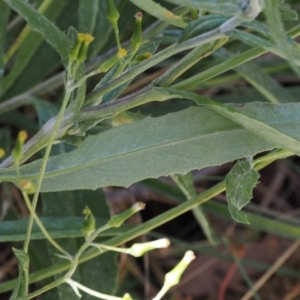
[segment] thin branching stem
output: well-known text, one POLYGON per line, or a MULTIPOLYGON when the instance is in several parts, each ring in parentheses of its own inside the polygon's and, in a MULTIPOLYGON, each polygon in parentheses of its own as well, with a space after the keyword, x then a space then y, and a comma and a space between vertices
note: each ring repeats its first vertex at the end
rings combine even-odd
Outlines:
MULTIPOLYGON (((71 67, 70 64, 67 73, 68 78, 66 82, 66 86, 65 93, 61 108, 56 120, 53 130, 50 136, 42 162, 40 170, 39 177, 34 195, 32 203, 32 208, 35 212, 38 201, 39 194, 41 189, 42 182, 46 168, 47 163, 53 143, 55 139, 57 130, 59 129, 60 125, 72 92, 73 79, 70 78, 70 71, 71 67)), ((24 245, 24 250, 27 254, 33 224, 34 216, 35 215, 31 214, 30 215, 28 222, 27 230, 24 245)))

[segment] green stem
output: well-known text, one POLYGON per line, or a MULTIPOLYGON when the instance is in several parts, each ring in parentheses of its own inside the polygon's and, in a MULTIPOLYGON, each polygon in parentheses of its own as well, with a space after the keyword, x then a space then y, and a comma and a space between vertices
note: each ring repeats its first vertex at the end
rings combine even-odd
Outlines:
MULTIPOLYGON (((219 64, 207 70, 193 76, 185 80, 183 80, 171 86, 172 88, 179 89, 185 89, 193 87, 202 82, 221 74, 236 67, 240 65, 256 58, 268 52, 268 50, 256 47, 238 55, 219 64)), ((300 35, 300 24, 287 32, 286 34, 293 39, 300 35)))
MULTIPOLYGON (((50 92, 54 89, 60 87, 63 82, 63 79, 65 72, 63 71, 30 89, 21 94, 7 100, 0 104, 0 114, 3 114, 9 111, 17 108, 23 105, 30 104, 31 102, 30 96, 36 96, 50 92)), ((162 21, 159 20, 155 22, 143 32, 143 40, 147 42, 152 39, 156 36, 167 27, 170 25, 162 21)), ((115 53, 118 49, 114 47, 108 51, 104 54, 88 62, 86 66, 87 71, 92 73, 92 71, 99 66, 99 64, 115 53)), ((174 14, 180 15, 184 15, 188 13, 189 9, 184 7, 180 7, 173 10, 174 14)), ((123 48, 128 46, 130 41, 129 40, 121 44, 123 48)))
POLYGON ((214 51, 223 45, 228 39, 224 38, 217 41, 213 43, 209 43, 205 45, 200 46, 194 49, 183 58, 155 80, 155 84, 159 86, 164 86, 164 87, 168 86, 182 74, 193 66, 199 61, 205 57, 209 55, 214 51))
POLYGON ((79 259, 82 254, 87 248, 91 246, 91 244, 97 237, 101 232, 106 230, 110 228, 109 226, 105 225, 104 225, 93 232, 91 235, 79 249, 74 257, 71 262, 71 265, 66 275, 64 276, 65 280, 67 280, 71 278, 75 271, 77 267, 79 259))
MULTIPOLYGON (((226 190, 225 181, 223 181, 207 190, 192 200, 185 202, 150 220, 120 235, 109 240, 104 243, 109 246, 117 246, 123 244, 148 232, 177 217, 193 208, 206 202, 226 190)), ((260 158, 253 163, 256 170, 260 170, 265 166, 271 163, 275 160, 288 157, 294 154, 287 150, 277 150, 269 154, 260 158), (255 164, 259 161, 258 165, 255 164)), ((50 277, 69 269, 71 264, 70 262, 65 262, 56 266, 55 269, 50 267, 48 273, 45 269, 35 273, 34 276, 30 275, 30 283, 36 282, 50 277)), ((99 251, 96 247, 86 252, 78 261, 79 264, 94 258, 104 253, 106 251, 99 251)), ((5 288, 2 288, 2 291, 6 291, 14 287, 15 281, 7 282, 5 288)), ((23 300, 31 299, 40 294, 38 291, 29 295, 25 298, 23 300)))
POLYGON ((104 225, 96 230, 85 242, 79 249, 76 254, 72 259, 67 272, 66 274, 57 280, 32 293, 26 297, 20 299, 31 299, 48 291, 51 289, 56 287, 70 280, 76 270, 77 267, 79 263, 80 257, 85 250, 89 247, 90 247, 92 243, 102 231, 109 229, 110 227, 106 225, 104 225))
MULTIPOLYGON (((184 43, 181 44, 176 46, 176 45, 171 46, 138 65, 119 77, 108 84, 92 93, 87 96, 87 102, 93 102, 102 97, 103 94, 110 91, 121 84, 131 79, 153 65, 170 56, 178 52, 179 46, 181 47, 184 43)), ((259 48, 254 48, 222 63, 208 70, 194 76, 177 84, 170 86, 173 88, 180 89, 185 88, 218 75, 265 53, 266 50, 259 48)), ((117 106, 126 107, 126 103, 122 100, 128 101, 129 97, 124 97, 108 104, 108 106, 98 106, 96 110, 92 107, 92 112, 87 109, 83 109, 81 122, 89 118, 93 118, 92 113, 97 117, 101 118, 103 112, 97 112, 97 110, 106 110, 108 109, 116 114, 117 106), (89 117, 88 114, 92 114, 89 117)), ((44 147, 47 142, 49 131, 48 133, 40 132, 33 138, 35 141, 32 140, 28 141, 37 144, 33 145, 26 144, 30 150, 29 149, 28 154, 24 155, 24 159, 28 158, 39 150, 44 147)), ((292 38, 294 38, 300 34, 300 24, 286 33, 292 38)), ((1 164, 1 167, 6 167, 11 165, 12 161, 10 157, 1 164)), ((198 38, 202 44, 205 43, 202 39, 207 37, 200 34, 198 38)), ((134 107, 132 103, 127 109, 134 107)), ((142 104, 137 102, 135 106, 142 104)), ((190 43, 188 39, 188 44, 190 43)), ((50 128, 51 132, 52 128, 50 128)))
POLYGON ((65 281, 64 277, 62 277, 48 284, 37 291, 34 292, 25 297, 21 297, 14 300, 25 300, 35 298, 35 297, 44 293, 50 290, 59 286, 64 283, 65 283, 65 281))
POLYGON ((122 300, 123 298, 113 296, 104 294, 102 293, 97 292, 82 285, 81 284, 70 279, 66 281, 68 282, 66 283, 70 284, 73 288, 73 286, 87 293, 88 294, 93 296, 97 298, 108 300, 122 300))
POLYGON ((225 35, 220 33, 218 28, 191 39, 183 42, 179 44, 172 45, 149 58, 149 59, 142 62, 114 80, 108 83, 108 84, 89 94, 86 99, 86 104, 97 102, 97 100, 107 93, 119 86, 131 80, 148 69, 154 66, 172 56, 183 51, 206 44, 207 43, 226 37, 225 35))
POLYGON ((27 194, 23 191, 22 190, 22 194, 25 201, 27 207, 30 213, 30 215, 33 215, 35 221, 46 238, 54 247, 66 256, 70 258, 72 257, 69 253, 64 250, 51 236, 37 215, 35 211, 32 206, 31 202, 27 194))
MULTIPOLYGON (((68 79, 67 78, 65 95, 63 101, 62 106, 58 115, 54 126, 50 136, 48 142, 46 149, 45 154, 43 158, 36 190, 33 197, 32 206, 33 211, 37 210, 36 209, 37 204, 42 182, 46 168, 47 162, 50 155, 50 152, 52 148, 52 145, 54 141, 56 136, 56 132, 58 131, 70 97, 72 92, 71 86, 73 82, 68 79)), ((24 249, 25 253, 27 253, 33 224, 34 216, 35 215, 30 214, 30 215, 27 228, 26 237, 24 244, 24 249)), ((68 70, 69 71, 70 69, 70 65, 68 69, 68 70)), ((69 75, 70 77, 69 72, 68 73, 68 77, 69 75)))
MULTIPOLYGON (((199 206, 192 208, 192 212, 196 220, 211 244, 216 246, 220 242, 214 230, 212 225, 209 222, 200 206, 199 206)), ((185 196, 187 201, 189 201, 196 197, 197 195, 192 176, 190 172, 184 175, 175 175, 171 176, 173 180, 177 185, 183 193, 185 196)))

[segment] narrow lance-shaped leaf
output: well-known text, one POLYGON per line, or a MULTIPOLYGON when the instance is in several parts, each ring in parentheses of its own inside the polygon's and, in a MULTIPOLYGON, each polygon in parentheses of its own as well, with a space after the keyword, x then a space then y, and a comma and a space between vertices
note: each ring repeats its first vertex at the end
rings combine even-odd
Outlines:
MULTIPOLYGON (((291 140, 297 148, 299 141, 300 113, 296 113, 300 108, 298 104, 277 105, 267 104, 250 104, 237 109, 216 104, 191 93, 182 93, 168 89, 157 89, 169 91, 175 97, 195 98, 204 104, 209 104, 209 107, 195 107, 157 118, 149 118, 109 130, 97 135, 88 137, 80 148, 70 153, 56 156, 50 158, 47 166, 42 188, 43 191, 50 191, 85 188, 94 189, 98 187, 111 185, 126 186, 146 178, 150 178, 179 173, 183 174, 191 170, 220 164, 240 158, 253 156, 257 153, 279 147, 289 146, 291 140), (246 130, 235 122, 235 120, 255 133, 246 130), (269 137, 270 130, 273 144, 265 140, 269 137)), ((30 164, 20 167, 21 177, 35 180, 38 176, 40 165, 40 160, 30 164)), ((7 181, 16 180, 15 169, 0 169, 0 180, 7 181)))
MULTIPOLYGON (((247 81, 263 95, 272 103, 280 103, 297 102, 294 96, 290 92, 289 90, 283 87, 275 80, 269 75, 263 72, 258 65, 253 62, 249 62, 235 68, 234 69, 237 73, 244 77, 247 81)), ((235 56, 232 53, 224 48, 223 48, 216 51, 213 55, 222 58, 223 60, 227 60, 235 56)))
POLYGON ((93 35, 94 30, 96 25, 96 21, 99 8, 100 1, 98 0, 90 0, 88 1, 79 1, 79 6, 78 10, 79 16, 79 26, 78 31, 81 32, 88 33, 92 35, 93 35))
MULTIPOLYGON (((40 218, 44 225, 47 230, 53 238, 58 239, 73 239, 83 237, 83 233, 81 231, 83 219, 81 215, 80 217, 58 217, 40 218)), ((22 220, 11 221, 7 221, 0 223, 0 242, 10 242, 23 241, 25 240, 27 224, 28 224, 28 219, 20 219, 22 220)), ((105 237, 118 235, 124 233, 131 227, 126 224, 119 228, 115 228, 104 231, 99 234, 99 237, 105 237)), ((31 240, 38 240, 45 239, 45 237, 36 224, 34 224, 31 236, 31 240)), ((96 223, 98 228, 106 224, 109 220, 109 218, 96 218, 96 223)))
POLYGON ((298 15, 296 11, 292 9, 290 5, 285 3, 285 0, 281 0, 281 3, 279 3, 280 13, 281 19, 284 20, 298 20, 298 15))
MULTIPOLYGON (((193 214, 209 241, 212 245, 217 245, 219 241, 218 240, 216 233, 214 230, 212 225, 206 217, 206 216, 203 212, 201 207, 197 206, 192 209, 193 214)), ((189 171, 189 173, 188 173, 184 175, 175 174, 177 175, 172 175, 172 178, 178 186, 183 193, 184 193, 187 201, 191 200, 197 196, 196 190, 194 184, 192 175, 189 171)))
POLYGON ((238 222, 249 224, 247 217, 241 210, 247 203, 249 203, 252 197, 252 190, 256 185, 259 178, 259 173, 254 169, 252 169, 252 165, 250 159, 239 161, 236 164, 227 175, 225 179, 226 185, 226 196, 227 198, 229 211, 233 219, 238 222))
POLYGON ((232 34, 228 34, 230 37, 236 39, 245 43, 251 46, 258 47, 262 48, 279 56, 285 59, 290 61, 293 60, 294 64, 298 66, 300 65, 300 54, 299 49, 296 43, 292 40, 288 43, 289 52, 285 48, 284 50, 276 44, 268 40, 247 32, 235 29, 232 34))
MULTIPOLYGON (((18 50, 15 56, 13 65, 8 74, 5 78, 3 84, 3 92, 7 93, 11 96, 19 93, 24 90, 24 84, 28 89, 28 81, 32 81, 36 75, 36 68, 45 71, 39 74, 38 80, 42 80, 41 76, 46 76, 46 69, 45 61, 41 63, 38 58, 41 54, 50 59, 54 57, 48 54, 49 50, 43 46, 44 36, 40 34, 35 31, 30 31, 19 46, 18 44, 18 50)), ((51 26, 54 26, 52 21, 56 21, 56 22, 70 0, 52 0, 50 4, 44 12, 44 19, 50 21, 51 26)), ((59 30, 57 26, 55 30, 59 30)), ((38 11, 35 12, 40 15, 38 11)), ((54 62, 52 59, 52 65, 54 62)))
POLYGON ((27 292, 29 280, 29 256, 23 250, 19 249, 13 248, 13 251, 19 262, 19 274, 16 286, 15 287, 13 293, 10 298, 11 299, 17 299, 17 298, 26 296, 28 291, 27 292))
MULTIPOLYGON (((279 49, 285 54, 286 58, 289 62, 291 67, 299 77, 300 75, 300 71, 298 67, 295 65, 296 58, 295 60, 295 54, 291 52, 290 45, 285 37, 284 28, 284 27, 281 20, 278 5, 278 0, 265 0, 265 14, 266 16, 272 32, 273 33, 273 37, 279 49)), ((298 58, 300 54, 300 51, 298 47, 297 49, 298 58)))
MULTIPOLYGON (((280 106, 278 105, 273 107, 273 115, 265 115, 266 111, 262 110, 261 111, 247 110, 243 108, 239 109, 221 104, 211 100, 198 97, 194 94, 188 93, 187 97, 190 96, 196 103, 209 105, 210 108, 231 120, 239 124, 248 130, 254 133, 279 148, 287 149, 300 156, 300 140, 298 135, 293 130, 289 132, 285 126, 283 127, 277 125, 281 122, 288 116, 290 117, 290 121, 295 120, 294 113, 283 108, 282 114, 277 110, 280 106)), ((254 106, 259 107, 255 102, 254 106)))
MULTIPOLYGON (((80 148, 70 153, 62 154, 49 159, 42 187, 42 191, 49 191, 86 188, 94 189, 98 187, 111 185, 122 186, 127 186, 142 179, 151 178, 178 173, 183 174, 191 170, 219 164, 245 157, 251 157, 257 153, 278 147, 287 149, 300 155, 300 138, 299 133, 300 119, 300 104, 275 105, 256 103, 243 106, 245 107, 226 106, 192 93, 181 92, 166 88, 153 88, 155 96, 166 99, 175 97, 193 99, 197 104, 206 106, 198 108, 194 107, 175 113, 158 118, 146 118, 140 121, 109 130, 94 136, 88 137, 80 148)), ((37 161, 20 168, 22 178, 37 180, 41 161, 37 161)), ((0 169, 0 181, 13 181, 17 179, 15 169, 0 169)))
POLYGON ((4 74, 4 59, 5 49, 6 31, 6 27, 7 23, 10 13, 10 9, 8 5, 2 1, 0 1, 0 9, 1 13, 0 24, 0 97, 1 99, 2 91, 2 82, 4 74))
POLYGON ((27 21, 29 26, 34 30, 40 32, 46 41, 60 54, 62 58, 66 58, 68 55, 71 47, 70 42, 66 35, 57 27, 45 17, 36 10, 28 3, 21 0, 4 0, 12 9, 16 11, 27 21))
MULTIPOLYGON (((260 56, 269 50, 263 48, 265 47, 261 45, 255 45, 255 48, 246 51, 234 57, 212 67, 202 72, 175 84, 171 87, 178 89, 185 89, 189 88, 198 87, 199 82, 203 82, 223 73, 230 70, 235 67, 254 59, 260 56)), ((290 30, 288 36, 292 38, 298 37, 300 33, 299 26, 297 26, 290 30)), ((247 32, 242 32, 245 33, 247 32)))
POLYGON ((206 1, 192 0, 164 0, 167 2, 178 5, 185 6, 196 9, 200 9, 206 11, 207 11, 218 14, 227 15, 232 15, 236 14, 239 10, 239 8, 236 0, 225 1, 223 0, 206 1))

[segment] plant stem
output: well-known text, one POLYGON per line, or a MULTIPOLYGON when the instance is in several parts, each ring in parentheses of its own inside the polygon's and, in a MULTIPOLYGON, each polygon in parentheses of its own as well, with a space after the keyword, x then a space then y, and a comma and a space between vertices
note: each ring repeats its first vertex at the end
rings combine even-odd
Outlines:
MULTIPOLYGON (((119 236, 109 239, 105 244, 109 246, 117 246, 123 244, 148 232, 177 217, 193 208, 206 202, 226 190, 225 180, 207 190, 193 199, 185 202, 150 220, 126 232, 119 236)), ((284 149, 280 149, 272 152, 254 161, 254 169, 259 170, 278 159, 285 158, 294 154, 289 151, 284 149), (259 164, 255 165, 258 160, 259 164)), ((70 268, 70 262, 65 262, 58 265, 57 268, 47 273, 43 270, 36 272, 35 280, 32 280, 32 275, 31 278, 30 283, 45 279, 70 268)), ((92 248, 84 254, 78 260, 79 264, 94 258, 102 254, 107 251, 100 251, 96 248, 92 248)), ((36 291, 21 300, 28 300, 42 293, 36 291)), ((13 288, 13 284, 11 284, 11 288, 13 288)))
MULTIPOLYGON (((171 86, 172 88, 179 89, 185 89, 190 88, 198 84, 223 73, 236 67, 240 65, 256 58, 268 52, 269 50, 256 47, 247 51, 246 51, 211 68, 193 76, 185 80, 183 80, 171 86)), ((300 25, 299 25, 286 32, 287 35, 293 39, 300 35, 300 25)))
MULTIPOLYGON (((56 134, 59 128, 72 91, 73 80, 70 80, 69 76, 70 76, 69 72, 71 67, 69 66, 67 73, 68 78, 66 84, 66 88, 64 97, 61 108, 50 136, 42 162, 37 185, 34 195, 32 203, 32 208, 35 212, 37 204, 42 182, 46 168, 47 163, 54 140, 55 140, 56 134)), ((24 244, 24 252, 27 253, 33 224, 34 216, 35 215, 31 214, 30 215, 27 228, 26 237, 24 244)))
POLYGON ((190 39, 179 44, 172 45, 149 58, 149 59, 142 62, 114 80, 108 83, 108 84, 89 94, 86 99, 86 104, 93 103, 95 102, 105 94, 124 83, 134 78, 148 69, 154 66, 172 56, 183 51, 188 50, 192 48, 197 47, 216 40, 226 37, 225 35, 220 33, 218 28, 201 35, 197 37, 190 39))
POLYGON ((97 292, 82 285, 81 284, 70 279, 66 281, 68 282, 67 283, 87 293, 88 294, 93 296, 97 298, 108 300, 122 300, 123 298, 113 296, 104 294, 102 293, 97 292))
POLYGON ((32 206, 31 202, 28 196, 28 194, 23 191, 22 190, 22 194, 25 201, 27 207, 30 213, 30 215, 33 215, 35 221, 46 238, 54 247, 66 256, 70 258, 72 257, 69 253, 64 250, 51 236, 37 215, 35 211, 32 206))
MULTIPOLYGON (((64 71, 63 71, 41 83, 18 95, 7 100, 0 104, 0 114, 3 114, 9 111, 17 108, 23 105, 30 104, 31 102, 30 96, 36 96, 44 94, 52 91, 56 88, 61 86, 63 81, 64 71)), ((155 22, 143 32, 143 40, 148 41, 152 39, 168 26, 168 24, 160 20, 155 22)), ((102 55, 92 59, 86 64, 86 68, 89 73, 100 65, 99 64, 112 55, 118 50, 117 47, 113 47, 102 55)), ((184 15, 188 13, 189 9, 185 7, 180 7, 173 10, 174 14, 184 15)), ((126 48, 129 44, 129 40, 122 43, 121 45, 126 48)))

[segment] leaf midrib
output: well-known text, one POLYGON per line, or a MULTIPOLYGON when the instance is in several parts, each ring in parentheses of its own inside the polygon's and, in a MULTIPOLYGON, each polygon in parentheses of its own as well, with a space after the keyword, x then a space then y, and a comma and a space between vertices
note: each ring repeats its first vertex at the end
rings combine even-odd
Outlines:
MULTIPOLYGON (((168 141, 168 142, 140 149, 131 150, 131 151, 118 155, 118 157, 122 156, 123 157, 129 156, 137 152, 146 151, 148 151, 152 149, 164 147, 170 145, 175 145, 181 143, 186 142, 197 139, 201 139, 206 137, 224 133, 225 132, 232 132, 241 130, 245 130, 246 131, 243 127, 236 129, 229 129, 203 135, 199 136, 195 136, 182 140, 178 140, 174 142, 172 142, 168 141)), ((88 168, 89 167, 100 163, 103 161, 108 162, 112 160, 116 159, 116 155, 114 156, 107 156, 103 158, 94 160, 92 160, 86 163, 68 167, 63 169, 56 169, 52 171, 46 171, 44 178, 49 178, 57 176, 55 175, 60 175, 67 174, 73 171, 78 171, 84 168, 88 168)), ((38 177, 38 173, 37 175, 32 175, 25 178, 31 179, 35 179, 38 177)), ((237 126, 239 126, 238 123, 237 126)))

